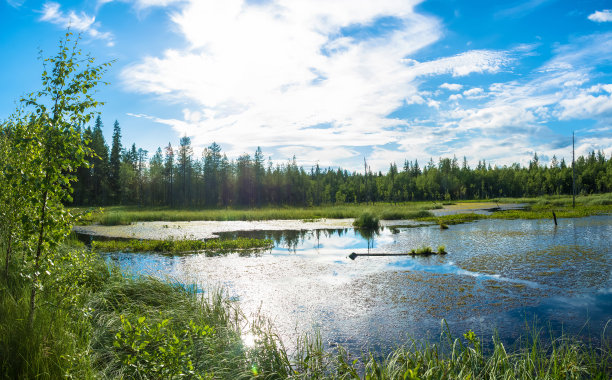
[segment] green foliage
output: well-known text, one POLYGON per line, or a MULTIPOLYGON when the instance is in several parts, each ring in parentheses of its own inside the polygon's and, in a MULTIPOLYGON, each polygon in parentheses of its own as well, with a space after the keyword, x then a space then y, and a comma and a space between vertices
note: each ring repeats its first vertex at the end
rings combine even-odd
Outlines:
POLYGON ((92 242, 92 249, 101 252, 152 252, 169 253, 173 254, 191 252, 222 252, 242 250, 265 249, 270 249, 273 245, 272 239, 264 239, 244 238, 240 237, 235 239, 229 240, 212 239, 204 240, 186 240, 178 239, 156 240, 105 240, 92 242))
POLYGON ((379 227, 379 219, 370 212, 366 211, 359 215, 353 222, 353 226, 360 228, 367 229, 375 229, 379 227))
POLYGON ((207 340, 214 333, 214 329, 207 325, 199 325, 190 320, 187 326, 179 331, 175 331, 169 323, 171 319, 164 319, 160 322, 152 324, 147 323, 147 318, 143 316, 131 321, 121 314, 122 331, 117 333, 113 344, 119 361, 128 367, 127 375, 131 377, 150 378, 163 378, 186 377, 201 379, 214 378, 212 374, 195 374, 194 366, 189 355, 198 340, 207 340))
POLYGON ((57 259, 52 268, 44 268, 52 273, 43 279, 45 286, 39 294, 44 301, 39 303, 32 325, 28 323, 30 308, 30 293, 31 281, 19 274, 26 273, 25 263, 18 261, 12 263, 9 278, 0 280, 0 378, 73 378, 78 379, 94 377, 95 370, 92 365, 92 352, 90 346, 90 338, 92 330, 89 320, 92 311, 86 304, 91 295, 104 287, 110 276, 106 266, 97 255, 85 250, 70 249, 62 245, 58 247, 57 259))
POLYGON ((44 287, 43 278, 49 277, 54 265, 56 249, 61 241, 70 233, 74 216, 64 207, 64 203, 73 201, 71 184, 76 180, 76 173, 79 168, 88 165, 87 158, 92 152, 82 133, 81 126, 89 122, 98 103, 93 97, 96 88, 109 64, 95 65, 92 57, 82 57, 78 46, 78 38, 72 42, 70 33, 66 33, 65 38, 60 41, 58 54, 43 60, 42 88, 25 96, 21 101, 22 106, 2 128, 2 156, 8 153, 14 156, 3 163, 3 175, 0 181, 3 191, 9 185, 12 189, 9 195, 18 201, 6 198, 0 199, 0 213, 5 214, 11 208, 17 219, 10 217, 2 226, 2 236, 7 247, 5 269, 8 267, 13 238, 28 253, 22 257, 29 262, 21 275, 31 280, 29 325, 33 326, 37 295, 44 287))
MULTIPOLYGON (((109 160, 111 193, 101 196, 103 200, 113 195, 113 204, 137 204, 213 208, 217 207, 306 206, 335 205, 381 202, 397 203, 406 201, 427 200, 438 202, 432 207, 437 208, 465 199, 492 199, 500 197, 522 197, 555 196, 572 193, 572 167, 553 157, 550 166, 543 166, 536 154, 526 168, 517 164, 501 167, 488 165, 480 160, 476 168, 470 168, 465 159, 461 168, 456 158, 440 158, 437 164, 432 160, 421 170, 417 162, 406 161, 401 172, 393 163, 385 175, 377 175, 369 170, 361 173, 321 168, 317 165, 310 168, 298 167, 295 157, 285 163, 274 166, 271 162, 265 165, 263 153, 259 146, 253 155, 245 154, 232 161, 222 154, 220 146, 213 142, 205 151, 201 159, 193 156, 189 138, 184 136, 179 143, 179 150, 168 144, 163 155, 161 149, 151 158, 148 170, 144 164, 134 168, 136 180, 124 170, 124 177, 120 175, 121 164, 132 165, 137 151, 141 162, 147 154, 134 146, 121 157, 120 131, 117 121, 109 160)), ((588 195, 612 191, 612 158, 606 158, 602 151, 576 159, 577 194, 588 195)), ((99 204, 93 199, 77 194, 77 204, 99 204)), ((88 178, 85 172, 80 178, 85 182, 88 178)), ((84 192, 85 187, 76 189, 84 192)))

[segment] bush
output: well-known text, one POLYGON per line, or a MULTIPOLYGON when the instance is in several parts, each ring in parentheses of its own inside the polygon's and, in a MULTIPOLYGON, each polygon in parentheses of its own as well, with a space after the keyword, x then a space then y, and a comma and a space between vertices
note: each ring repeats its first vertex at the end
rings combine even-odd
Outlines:
POLYGON ((353 225, 354 226, 360 228, 371 229, 375 229, 379 227, 379 219, 371 213, 366 211, 360 215, 354 220, 353 225))

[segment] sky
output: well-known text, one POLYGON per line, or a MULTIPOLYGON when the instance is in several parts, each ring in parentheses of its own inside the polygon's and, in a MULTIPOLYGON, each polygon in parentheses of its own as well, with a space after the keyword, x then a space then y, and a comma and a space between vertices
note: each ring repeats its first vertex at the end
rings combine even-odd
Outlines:
POLYGON ((0 65, 0 120, 5 119, 18 107, 16 101, 27 92, 40 88, 41 56, 53 55, 67 28, 81 35, 80 47, 101 62, 114 61, 104 79, 110 82, 95 95, 106 104, 100 109, 106 140, 110 142, 115 119, 121 125, 124 145, 134 144, 153 153, 159 146, 176 145, 182 136, 190 136, 196 155, 215 141, 231 159, 260 147, 265 156, 278 163, 295 157, 306 169, 313 165, 361 170, 365 158, 372 169, 386 171, 390 163, 417 160, 422 163, 444 157, 466 158, 473 167, 481 159, 494 165, 527 164, 536 152, 544 164, 554 156, 571 160, 572 132, 576 132, 576 154, 602 150, 609 158, 612 154, 612 2, 595 0, 570 1, 550 0, 491 1, 345 0, 96 0, 62 1, 0 0, 0 51, 4 52, 0 65))

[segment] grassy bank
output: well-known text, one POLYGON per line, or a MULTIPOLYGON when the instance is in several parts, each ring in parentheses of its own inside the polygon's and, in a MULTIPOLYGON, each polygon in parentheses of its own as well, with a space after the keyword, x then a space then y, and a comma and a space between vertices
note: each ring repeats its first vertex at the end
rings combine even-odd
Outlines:
POLYGON ((508 203, 525 204, 525 209, 496 211, 489 215, 484 215, 473 213, 469 213, 438 216, 427 216, 416 219, 426 222, 432 222, 440 224, 452 225, 474 221, 482 219, 553 219, 553 211, 557 218, 573 218, 612 213, 612 194, 596 194, 598 195, 582 196, 577 197, 575 207, 572 206, 572 196, 550 196, 535 198, 504 198, 496 199, 491 203, 492 207, 496 207, 498 203, 508 203))
POLYGON ((203 240, 180 240, 176 239, 158 240, 139 240, 135 239, 127 240, 114 240, 92 241, 92 249, 99 252, 154 252, 174 254, 198 251, 209 253, 217 253, 227 251, 262 249, 272 248, 274 243, 271 239, 239 238, 228 240, 213 239, 203 240))
POLYGON ((231 379, 264 378, 412 379, 469 378, 608 379, 612 374, 612 353, 610 331, 601 331, 600 344, 595 345, 570 336, 549 336, 546 332, 531 330, 513 346, 506 346, 499 341, 484 342, 470 331, 458 338, 444 332, 439 342, 409 341, 386 355, 373 352, 354 356, 341 347, 325 348, 318 336, 306 336, 298 342, 296 351, 288 352, 263 318, 247 325, 236 302, 230 302, 220 290, 198 295, 195 289, 148 277, 125 276, 117 270, 109 267, 95 254, 83 249, 65 248, 45 284, 33 326, 27 324, 29 286, 26 278, 17 275, 0 279, 0 375, 4 378, 79 378, 143 378, 231 379), (240 339, 247 331, 255 336, 254 345, 247 348, 240 339))
MULTIPOLYGON (((451 204, 489 202, 492 208, 498 203, 521 203, 526 204, 525 210, 512 210, 495 212, 491 217, 474 214, 451 215, 435 218, 428 210, 442 208, 442 202, 410 202, 395 204, 386 203, 366 204, 351 204, 310 207, 255 208, 249 209, 177 209, 127 206, 114 206, 96 210, 89 215, 81 219, 80 224, 125 225, 140 221, 249 221, 282 219, 291 220, 314 220, 322 218, 336 219, 349 218, 356 218, 365 213, 369 213, 375 218, 382 220, 393 220, 414 219, 451 224, 461 223, 486 218, 509 219, 542 219, 551 218, 554 210, 559 218, 586 216, 612 212, 612 194, 597 194, 599 195, 580 196, 576 198, 576 207, 572 209, 572 196, 549 196, 534 198, 502 198, 487 200, 461 200, 451 204)), ((75 208, 72 212, 83 213, 86 209, 75 208)))
MULTIPOLYGON (((148 208, 117 206, 105 208, 101 211, 95 211, 80 221, 81 224, 99 223, 105 225, 123 225, 138 221, 193 221, 197 220, 210 221, 242 221, 288 219, 293 220, 314 220, 322 218, 338 219, 347 218, 356 218, 366 210, 382 219, 411 219, 423 216, 431 215, 427 210, 436 207, 430 202, 416 202, 412 203, 391 204, 383 203, 363 205, 353 204, 304 208, 297 207, 277 208, 229 209, 216 209, 194 210, 158 208, 148 208)), ((77 213, 85 211, 84 209, 73 209, 77 213)))

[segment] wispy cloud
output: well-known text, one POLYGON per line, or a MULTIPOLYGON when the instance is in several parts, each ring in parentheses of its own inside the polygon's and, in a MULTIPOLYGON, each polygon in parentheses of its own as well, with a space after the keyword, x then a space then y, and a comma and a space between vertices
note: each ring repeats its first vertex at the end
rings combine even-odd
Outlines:
POLYGON ((496 13, 496 17, 522 17, 532 12, 541 6, 547 3, 554 2, 556 0, 529 0, 525 1, 520 1, 508 8, 506 8, 496 13))
POLYGON ((60 9, 60 4, 55 2, 46 2, 43 6, 39 20, 61 26, 63 28, 72 28, 80 32, 84 32, 94 39, 100 39, 106 41, 108 46, 114 46, 113 35, 109 32, 100 32, 99 25, 95 20, 95 16, 88 16, 85 12, 81 12, 78 14, 72 10, 66 13, 60 9))
POLYGON ((9 5, 15 8, 18 8, 22 6, 25 1, 26 0, 6 0, 9 5))
POLYGON ((153 7, 166 7, 172 4, 184 2, 187 0, 97 0, 97 6, 98 8, 106 4, 114 2, 130 3, 135 8, 138 10, 141 10, 153 7))
POLYGON ((592 21, 601 23, 602 22, 612 22, 612 10, 604 10, 600 11, 597 11, 593 13, 588 16, 588 19, 592 21))

